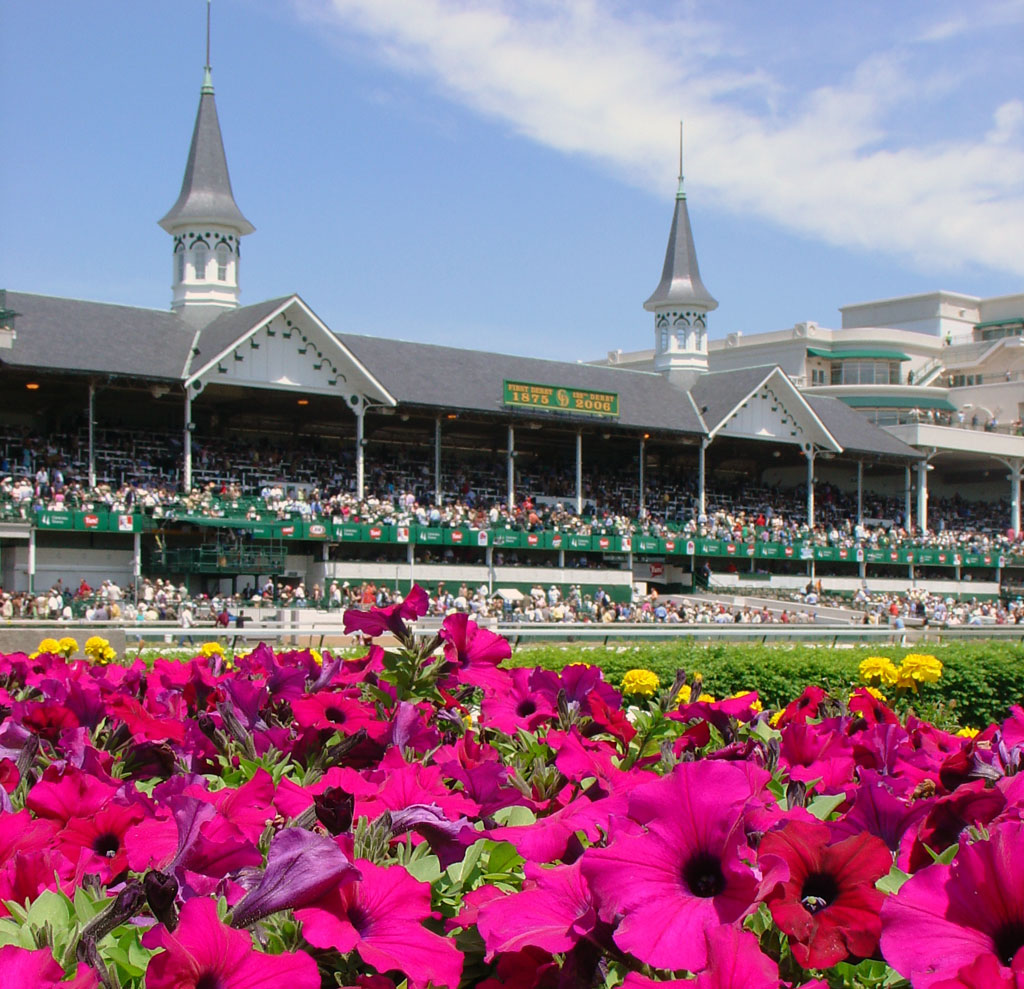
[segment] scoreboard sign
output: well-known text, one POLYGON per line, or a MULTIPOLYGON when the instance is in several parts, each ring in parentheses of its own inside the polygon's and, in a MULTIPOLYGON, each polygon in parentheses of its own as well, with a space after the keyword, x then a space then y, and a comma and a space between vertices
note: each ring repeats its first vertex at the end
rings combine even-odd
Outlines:
POLYGON ((505 406, 542 409, 550 411, 610 417, 619 417, 619 398, 617 393, 588 391, 564 386, 539 384, 505 380, 503 402, 505 406))

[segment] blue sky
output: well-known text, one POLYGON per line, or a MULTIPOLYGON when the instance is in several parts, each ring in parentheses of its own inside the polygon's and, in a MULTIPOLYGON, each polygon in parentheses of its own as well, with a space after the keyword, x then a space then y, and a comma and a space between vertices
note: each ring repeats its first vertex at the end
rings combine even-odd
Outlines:
MULTIPOLYGON (((640 307, 659 279, 676 181, 678 119, 687 122, 686 183, 703 279, 720 303, 710 323, 712 337, 781 329, 803 319, 837 327, 842 304, 942 288, 985 296, 1024 291, 1024 1, 962 2, 638 2, 598 0, 213 0, 213 78, 236 199, 257 230, 243 245, 243 303, 297 291, 333 329, 571 360, 653 345, 652 318, 640 307)), ((204 0, 91 0, 87 3, 0 0, 0 109, 5 141, 0 167, 0 287, 163 308, 170 303, 171 241, 155 224, 177 197, 198 99, 204 56, 204 0)))

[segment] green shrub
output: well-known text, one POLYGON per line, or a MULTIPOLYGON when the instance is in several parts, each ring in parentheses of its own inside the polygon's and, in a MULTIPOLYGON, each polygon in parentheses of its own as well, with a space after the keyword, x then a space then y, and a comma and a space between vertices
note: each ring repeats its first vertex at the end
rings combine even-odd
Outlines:
POLYGON ((840 695, 859 683, 858 666, 865 657, 873 655, 888 656, 897 666, 910 651, 935 655, 944 665, 940 682, 923 686, 917 703, 922 709, 940 706, 960 725, 980 728, 1006 718, 1012 705, 1024 704, 1024 646, 1004 641, 958 643, 902 648, 863 645, 845 649, 811 645, 705 644, 686 640, 675 643, 657 643, 615 648, 582 645, 525 647, 517 650, 511 661, 514 665, 557 669, 578 662, 601 666, 609 680, 617 685, 627 670, 640 667, 655 671, 664 683, 672 681, 677 669, 703 674, 706 690, 721 698, 742 690, 758 690, 765 707, 782 707, 812 683, 840 695))

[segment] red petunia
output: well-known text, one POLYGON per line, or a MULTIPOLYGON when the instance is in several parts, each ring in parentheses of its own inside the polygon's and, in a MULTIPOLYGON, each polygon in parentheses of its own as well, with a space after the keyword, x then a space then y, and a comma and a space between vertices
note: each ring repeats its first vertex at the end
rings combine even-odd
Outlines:
POLYGON ((881 931, 880 910, 885 896, 875 888, 875 882, 891 870, 893 855, 880 838, 864 833, 829 845, 830 829, 824 824, 794 819, 777 831, 765 835, 759 847, 759 863, 769 884, 773 875, 788 875, 788 879, 776 882, 766 898, 777 926, 790 937, 790 947, 795 960, 805 968, 831 967, 851 954, 865 956, 874 953, 881 931))

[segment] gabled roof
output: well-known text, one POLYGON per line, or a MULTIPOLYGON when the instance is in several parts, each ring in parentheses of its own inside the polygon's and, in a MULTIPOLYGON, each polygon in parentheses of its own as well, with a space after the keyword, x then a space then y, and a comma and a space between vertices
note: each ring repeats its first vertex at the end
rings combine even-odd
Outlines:
POLYGON ((224 225, 235 229, 242 235, 249 234, 255 229, 240 211, 233 196, 217 113, 213 88, 207 72, 202 90, 183 181, 178 199, 159 224, 169 233, 183 224, 192 222, 224 225))
MULTIPOLYGON (((620 410, 618 425, 703 435, 705 431, 686 393, 672 386, 662 375, 579 363, 568 363, 342 333, 339 338, 378 378, 399 403, 493 413, 508 411, 503 404, 503 381, 508 380, 618 393, 620 410)), ((550 417, 552 421, 563 421, 563 414, 537 412, 550 417)))
POLYGON ((719 305, 701 281, 685 194, 680 180, 661 279, 653 294, 644 302, 644 308, 650 311, 664 305, 696 305, 711 312, 719 305))
POLYGON ((918 460, 924 455, 869 421, 863 414, 856 412, 839 399, 829 397, 804 395, 806 401, 816 412, 843 449, 844 454, 851 455, 862 453, 871 455, 873 459, 890 458, 905 460, 918 460))
POLYGON ((17 335, 10 350, 0 350, 0 362, 8 366, 129 376, 146 379, 181 379, 191 348, 195 332, 193 327, 172 312, 8 291, 6 304, 18 313, 14 325, 17 335))
POLYGON ((735 409, 766 380, 777 365, 764 365, 703 374, 695 382, 691 390, 694 401, 709 431, 712 432, 724 422, 730 414, 735 409))
POLYGON ((195 344, 196 352, 185 369, 186 376, 204 367, 227 350, 254 327, 278 310, 294 296, 284 296, 224 312, 201 330, 195 344))

